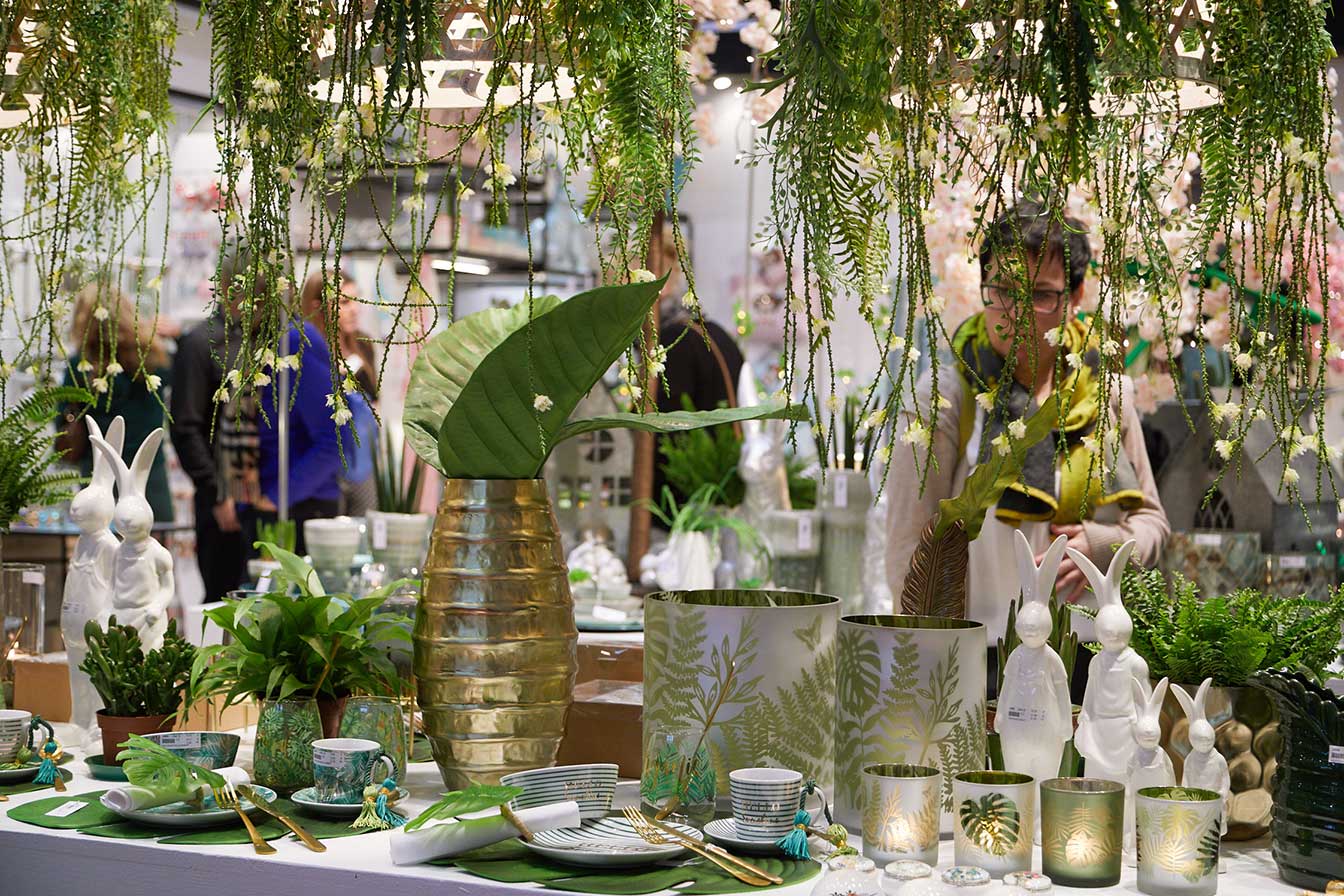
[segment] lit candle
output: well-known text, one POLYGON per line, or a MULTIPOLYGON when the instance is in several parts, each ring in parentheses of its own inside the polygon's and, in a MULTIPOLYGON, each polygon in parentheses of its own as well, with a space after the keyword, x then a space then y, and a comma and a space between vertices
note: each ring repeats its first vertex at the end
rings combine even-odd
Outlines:
POLYGON ((1115 886, 1120 880, 1124 808, 1124 786, 1118 783, 1099 779, 1077 778, 1056 778, 1041 783, 1042 843, 1042 871, 1060 885, 1081 888, 1115 886))
POLYGON ((958 865, 973 865, 986 869, 992 876, 1001 877, 1010 872, 1031 870, 1033 841, 1036 825, 1036 801, 1037 783, 1032 776, 1013 772, 979 771, 958 774, 953 781, 953 806, 955 859, 958 865))
POLYGON ((1154 896, 1213 896, 1217 889, 1217 884, 1223 801, 1222 795, 1212 791, 1182 787, 1156 787, 1139 789, 1135 799, 1136 843, 1138 858, 1137 886, 1140 892, 1154 896))
POLYGON ((941 809, 942 775, 937 768, 911 765, 883 764, 863 768, 863 851, 866 856, 884 864, 902 859, 913 859, 932 865, 937 865, 941 809))

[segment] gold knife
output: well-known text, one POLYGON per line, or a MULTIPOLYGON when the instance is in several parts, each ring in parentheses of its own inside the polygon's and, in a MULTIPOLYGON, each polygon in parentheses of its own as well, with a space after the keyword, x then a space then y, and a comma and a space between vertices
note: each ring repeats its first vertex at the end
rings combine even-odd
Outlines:
POLYGON ((305 846, 316 852, 326 852, 326 846, 315 838, 294 821, 273 808, 272 802, 263 797, 248 785, 241 785, 236 788, 256 806, 281 822, 291 830, 305 846))
MULTIPOLYGON (((737 866, 770 882, 777 885, 783 884, 782 878, 743 860, 723 849, 716 844, 706 843, 701 847, 731 862, 737 866)), ((649 823, 668 835, 684 840, 689 840, 693 839, 655 819, 648 819, 649 823)))

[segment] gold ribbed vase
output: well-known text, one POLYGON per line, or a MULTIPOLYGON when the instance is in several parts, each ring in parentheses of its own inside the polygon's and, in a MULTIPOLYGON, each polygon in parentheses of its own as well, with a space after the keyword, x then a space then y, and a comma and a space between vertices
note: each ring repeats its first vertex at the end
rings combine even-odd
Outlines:
POLYGON ((564 730, 576 672, 577 629, 560 539, 544 480, 451 480, 446 481, 432 535, 414 633, 414 668, 424 727, 446 786, 455 790, 478 783, 497 783, 501 774, 553 764, 564 730))

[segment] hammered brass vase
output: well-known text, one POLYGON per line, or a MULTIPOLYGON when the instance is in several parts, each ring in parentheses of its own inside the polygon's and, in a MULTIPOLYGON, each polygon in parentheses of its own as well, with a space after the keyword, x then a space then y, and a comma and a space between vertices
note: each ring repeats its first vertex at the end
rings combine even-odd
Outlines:
POLYGON ((414 669, 425 731, 445 783, 451 789, 496 782, 506 773, 553 765, 563 734, 575 678, 577 633, 559 534, 544 480, 450 480, 446 482, 433 529, 414 631, 414 669))

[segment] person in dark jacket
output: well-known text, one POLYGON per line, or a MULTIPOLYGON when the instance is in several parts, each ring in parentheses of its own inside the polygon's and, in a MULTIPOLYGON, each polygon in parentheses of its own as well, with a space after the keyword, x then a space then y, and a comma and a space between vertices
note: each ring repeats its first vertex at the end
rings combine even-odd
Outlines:
MULTIPOLYGON (((248 290, 234 279, 250 268, 250 253, 236 245, 227 249, 221 263, 221 283, 233 284, 213 315, 181 337, 173 363, 170 436, 183 469, 195 486, 194 504, 198 562, 208 602, 220 599, 243 583, 251 544, 254 539, 256 506, 262 500, 258 471, 258 444, 255 397, 233 395, 227 403, 215 401, 227 369, 235 367, 244 336, 238 312, 248 290)), ((253 293, 264 292, 265 283, 255 283, 253 293)))

